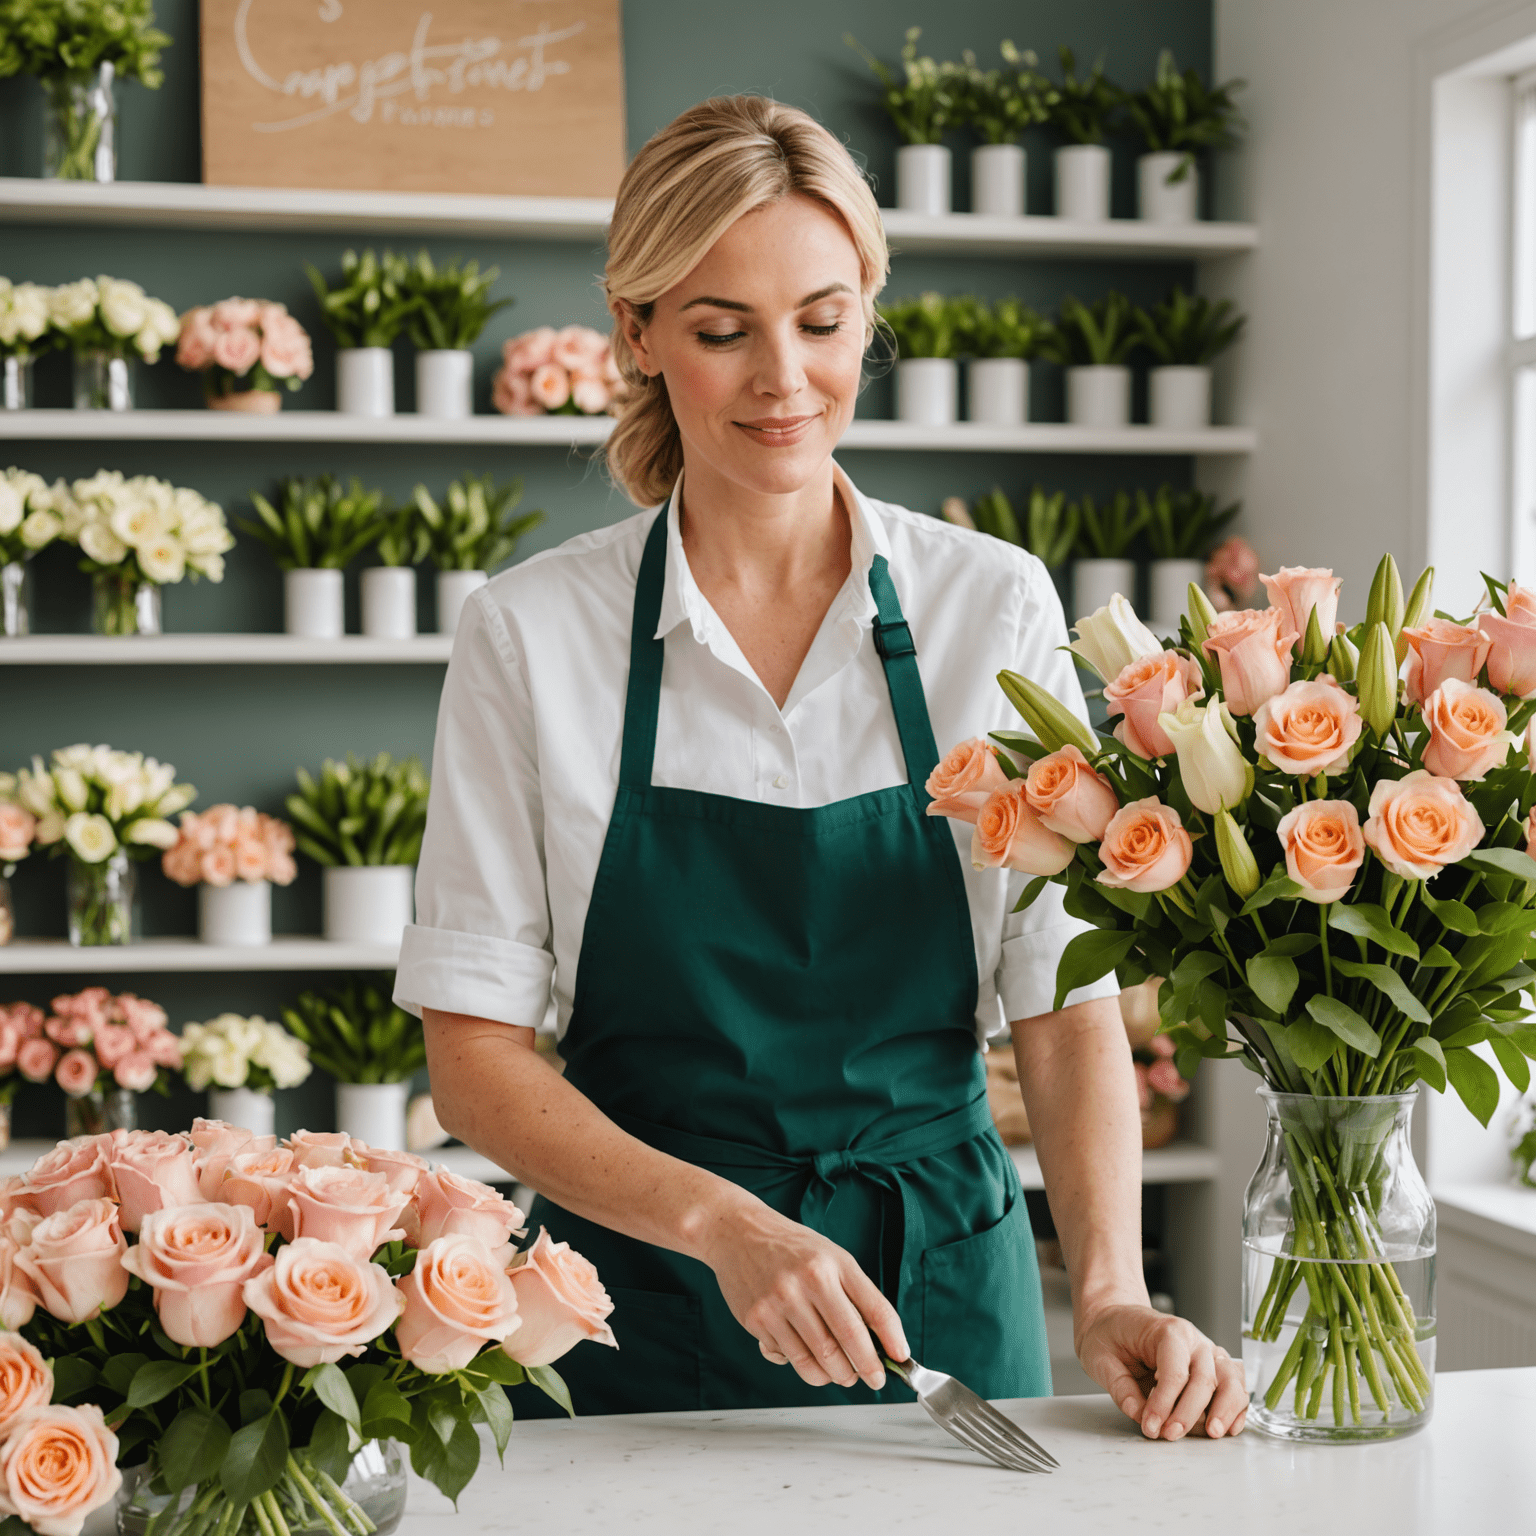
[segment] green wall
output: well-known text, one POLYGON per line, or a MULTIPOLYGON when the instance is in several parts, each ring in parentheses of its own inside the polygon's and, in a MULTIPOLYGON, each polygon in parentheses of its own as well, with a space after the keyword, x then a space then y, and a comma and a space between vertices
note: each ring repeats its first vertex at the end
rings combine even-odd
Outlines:
MULTIPOLYGON (((875 178, 881 203, 893 202, 895 142, 861 63, 841 40, 847 31, 885 58, 895 57, 907 24, 922 23, 924 48, 950 58, 969 45, 987 62, 1001 37, 1035 49, 1051 67, 1062 42, 1133 87, 1149 80, 1160 46, 1206 72, 1212 67, 1211 0, 953 0, 893 7, 883 0, 783 0, 765 7, 728 0, 630 0, 624 7, 628 133, 631 150, 683 108, 708 94, 760 90, 809 109, 845 140, 875 178)), ((229 799, 278 812, 296 766, 350 750, 429 754, 442 667, 420 666, 7 668, 0 669, 0 766, 79 740, 105 741, 168 759, 199 788, 202 804, 229 799)), ((15 462, 49 477, 117 468, 193 485, 242 518, 250 491, 289 473, 354 472, 400 498, 420 479, 437 489, 462 472, 523 476, 527 505, 546 509, 549 522, 523 545, 527 554, 631 511, 591 460, 555 447, 511 450, 403 445, 13 444, 15 462)), ((281 299, 320 333, 302 263, 333 271, 349 241, 334 236, 8 225, 0 230, 0 273, 51 284, 102 271, 137 280, 179 309, 238 293, 281 299)), ((1015 495, 1034 483, 1096 493, 1190 476, 1188 460, 999 455, 852 453, 843 461, 866 492, 932 512, 947 494, 974 497, 998 483, 1015 495)), ((516 306, 498 315, 477 350, 481 410, 502 339, 537 324, 605 321, 597 280, 603 253, 584 244, 452 239, 428 242, 435 257, 470 256, 499 265, 516 306)), ((174 38, 161 91, 122 91, 120 173, 124 179, 198 181, 200 168, 195 0, 162 0, 159 22, 174 38)), ((915 257, 896 260, 888 295, 934 287, 1020 297, 1048 309, 1068 290, 1090 300, 1112 285, 1147 303, 1194 270, 1171 263, 1022 262, 915 257)), ((165 627, 176 631, 280 630, 281 581, 263 549, 242 538, 221 586, 183 584, 165 591, 165 627)), ((287 997, 326 978, 266 975, 125 977, 104 973, 102 980, 164 1001, 176 1025, 229 1008, 273 1014, 287 997)), ((40 92, 31 80, 0 81, 0 175, 35 175, 41 161, 40 92)), ((88 586, 65 551, 51 550, 37 562, 38 628, 51 632, 88 627, 88 586)), ((33 857, 14 878, 22 935, 63 933, 63 871, 59 862, 33 857)), ((141 867, 143 929, 152 935, 193 932, 196 901, 149 866, 141 867)), ((319 929, 319 874, 307 864, 293 888, 276 893, 276 927, 295 932, 319 929)), ((168 361, 139 375, 141 405, 197 407, 199 384, 168 361)), ((329 1085, 317 1078, 280 1099, 279 1127, 329 1124, 329 1085)), ((1050 211, 1050 140, 1029 136, 1030 211, 1050 211)), ((317 371, 289 408, 332 406, 330 340, 317 333, 317 371)), ((58 1104, 28 1092, 17 1115, 20 1133, 47 1134, 63 1123, 58 1104)), ((68 362, 56 355, 39 366, 39 405, 68 404, 68 362)), ((1061 416, 1060 378, 1036 366, 1032 416, 1061 416)), ((1115 212, 1133 212, 1133 144, 1116 155, 1115 212)), ((52 976, 0 984, 39 1002, 80 982, 52 976)), ((861 402, 860 414, 889 415, 890 381, 874 379, 861 402)), ((192 1097, 146 1105, 147 1119, 184 1123, 192 1097)), ((399 347, 396 384, 403 408, 411 404, 410 351, 399 347)), ((956 156, 957 207, 968 197, 965 154, 956 156)), ((357 628, 355 577, 351 578, 349 624, 357 628)))

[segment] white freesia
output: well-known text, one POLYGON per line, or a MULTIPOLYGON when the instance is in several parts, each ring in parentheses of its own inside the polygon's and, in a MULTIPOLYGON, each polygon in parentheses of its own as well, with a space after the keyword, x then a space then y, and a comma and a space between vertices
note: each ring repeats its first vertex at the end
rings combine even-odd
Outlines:
POLYGON ((53 774, 54 791, 60 804, 71 812, 83 810, 87 804, 89 793, 84 776, 78 769, 67 766, 57 766, 53 774))
POLYGON ((147 296, 142 286, 131 281, 102 276, 97 279, 98 298, 97 302, 103 324, 113 334, 121 338, 134 337, 143 327, 148 317, 147 296))
POLYGON ((196 797, 196 790, 190 785, 178 785, 159 798, 156 809, 161 816, 168 817, 188 807, 196 797))
POLYGON ((141 807, 145 799, 144 786, 140 778, 136 778, 111 782, 106 794, 104 807, 105 813, 115 820, 122 820, 141 807))
POLYGON ((88 324, 94 317, 98 301, 97 286, 91 279, 83 278, 75 282, 53 288, 48 295, 49 315, 50 323, 62 330, 71 331, 88 324))
POLYGON ((139 545, 136 551, 140 570, 146 579, 160 585, 179 582, 186 571, 187 557, 181 546, 171 536, 163 536, 158 539, 139 545))
POLYGON ((64 826, 64 837, 75 856, 83 862, 93 864, 103 862, 116 851, 119 845, 111 823, 105 816, 81 811, 68 817, 64 826))
POLYGON ((63 534, 63 523, 55 512, 40 509, 29 514, 21 525, 19 532, 20 540, 27 549, 35 552, 41 550, 63 534))
POLYGON ((90 559, 104 566, 114 566, 124 561, 128 554, 128 546, 117 537, 105 521, 91 521, 79 531, 78 544, 84 554, 90 559))
POLYGON ((136 753, 117 751, 108 746, 79 743, 54 751, 50 770, 39 757, 14 775, 13 798, 38 818, 37 842, 47 844, 65 839, 80 860, 98 862, 119 846, 168 849, 179 840, 179 829, 166 818, 192 803, 196 793, 192 785, 176 784, 174 767, 136 753))
POLYGON ((223 553, 234 545, 221 508, 191 488, 177 487, 151 476, 126 477, 115 471, 103 471, 77 481, 70 489, 72 503, 80 510, 76 528, 64 530, 99 565, 125 565, 125 575, 164 585, 180 581, 188 571, 219 582, 223 575, 223 553))
POLYGON ((1234 723, 1223 699, 1203 707, 1191 699, 1183 702, 1176 711, 1158 714, 1158 723, 1174 745, 1184 788, 1194 806, 1209 815, 1241 805, 1254 790, 1254 770, 1241 754, 1234 723))
POLYGON ((1076 622, 1077 640, 1068 647, 1077 656, 1083 660, 1106 682, 1112 682, 1129 665, 1145 656, 1158 654, 1163 648, 1162 642, 1143 625, 1125 596, 1116 593, 1108 604, 1076 622))
POLYGON ((179 837, 179 832, 175 824, 160 818, 149 817, 132 821, 127 828, 127 841, 134 844, 155 847, 165 850, 175 845, 179 837))
POLYGON ((40 817, 57 809, 56 794, 51 774, 43 767, 41 758, 34 757, 32 770, 24 768, 17 773, 16 800, 34 816, 40 817))
POLYGON ((184 1067, 190 1087, 199 1091, 213 1084, 230 1089, 247 1085, 253 1067, 268 1073, 277 1088, 295 1087, 311 1074, 307 1047, 280 1026, 259 1016, 246 1017, 227 1012, 204 1023, 187 1023, 181 1034, 184 1067))
POLYGON ((57 810, 52 810, 37 818, 35 830, 35 842, 42 846, 48 846, 58 842, 64 835, 66 820, 62 813, 57 810))

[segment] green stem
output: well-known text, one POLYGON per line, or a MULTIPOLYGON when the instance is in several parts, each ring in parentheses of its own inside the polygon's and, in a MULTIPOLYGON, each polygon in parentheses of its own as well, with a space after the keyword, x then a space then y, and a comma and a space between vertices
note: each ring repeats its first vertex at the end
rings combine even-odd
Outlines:
POLYGON ((288 1460, 288 1472, 334 1536, 349 1536, 326 1500, 305 1475, 294 1456, 290 1453, 288 1460))
POLYGON ((1331 958, 1328 937, 1327 910, 1325 904, 1319 904, 1317 909, 1318 913, 1320 939, 1324 970, 1326 995, 1331 998, 1333 994, 1333 984, 1331 958))
POLYGON ((350 1498, 328 1473, 318 1468, 315 1476, 330 1497, 335 1501, 345 1517, 354 1524, 360 1536, 373 1536, 377 1527, 358 1503, 350 1498))

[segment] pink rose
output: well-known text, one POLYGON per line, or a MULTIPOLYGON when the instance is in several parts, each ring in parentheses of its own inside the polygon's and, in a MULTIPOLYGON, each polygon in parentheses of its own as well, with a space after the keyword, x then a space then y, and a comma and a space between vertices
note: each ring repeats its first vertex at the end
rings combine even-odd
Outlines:
POLYGON ((185 1136, 158 1131, 136 1131, 130 1133, 111 1150, 110 1165, 120 1205, 121 1224, 126 1232, 137 1232, 148 1213, 201 1202, 203 1198, 192 1146, 185 1136))
POLYGON ((245 1305, 263 1319, 268 1343, 282 1359, 304 1368, 362 1355, 367 1345, 394 1325, 404 1302, 383 1267, 355 1257, 344 1248, 309 1238, 299 1238, 277 1249, 273 1265, 244 1284, 245 1305))
POLYGON ((66 1049, 82 1047, 90 1043, 96 1028, 103 1027, 99 1025, 94 1027, 81 1015, 60 1015, 56 1014, 46 1019, 43 1032, 55 1044, 66 1049))
POLYGON ((536 415, 541 413, 539 407, 533 402, 527 374, 515 371, 509 367, 504 367, 494 376, 492 396, 493 406, 499 413, 511 415, 536 415))
POLYGON ((550 362, 540 366, 531 374, 529 382, 532 399, 546 411, 554 411, 564 405, 570 397, 570 379, 566 370, 556 363, 550 362))
POLYGON ((1259 559, 1251 544, 1234 534, 1224 541, 1207 559, 1205 574, 1207 587, 1218 589, 1215 593, 1208 593, 1218 609, 1231 609, 1233 597, 1244 603, 1248 600, 1259 577, 1259 559))
POLYGON ((130 1053, 119 1061, 113 1069, 113 1077, 118 1086, 128 1091, 139 1092, 147 1091, 153 1087, 158 1075, 158 1069, 151 1055, 141 1049, 130 1053))
POLYGON ((367 1148, 342 1131, 327 1133, 299 1130, 283 1143, 293 1153, 296 1167, 362 1167, 367 1148))
POLYGON ((99 1064, 95 1055, 83 1049, 73 1049, 66 1052, 61 1058, 56 1069, 56 1079, 61 1089, 69 1096, 79 1098, 88 1095, 94 1086, 99 1072, 99 1064))
POLYGON ((1422 710, 1431 737, 1423 753, 1423 767, 1433 775, 1465 782, 1481 780, 1489 772, 1503 765, 1520 738, 1507 730, 1507 712, 1501 699, 1496 694, 1450 677, 1423 702, 1422 710))
POLYGON ((1075 845, 1063 836, 1046 828, 1027 803, 1024 782, 1017 781, 991 795, 980 809, 972 834, 971 859, 974 868, 1003 867, 1033 875, 1052 875, 1066 868, 1075 854, 1075 845))
POLYGON ((1161 713, 1172 713, 1187 699, 1199 699, 1205 696, 1198 664, 1192 658, 1175 651, 1162 650, 1129 663, 1103 691, 1109 714, 1124 717, 1113 733, 1129 751, 1148 760, 1173 754, 1173 744, 1157 721, 1161 713))
POLYGON ((977 737, 953 747, 933 770, 926 781, 925 790, 932 800, 927 809, 927 815, 948 817, 974 824, 981 807, 992 794, 1007 787, 1010 781, 999 764, 996 747, 977 737))
POLYGON ((17 1054, 21 1041, 20 1032, 16 1023, 8 1018, 0 1018, 0 1072, 7 1072, 14 1068, 17 1054))
POLYGON ((1299 636, 1282 626, 1283 616, 1277 608, 1263 610, 1236 610, 1218 615, 1209 625, 1203 651, 1218 660, 1223 690, 1229 710, 1233 715, 1251 715, 1269 698, 1283 691, 1290 683, 1291 650, 1299 636))
POLYGON ((581 412, 588 415, 601 414, 608 410, 611 400, 610 388, 601 377, 579 372, 571 375, 570 398, 581 412))
POLYGON ((1478 844, 1486 828, 1454 780, 1436 776, 1420 768, 1397 780, 1382 780, 1373 787, 1363 838, 1389 870, 1406 878, 1428 880, 1446 866, 1460 861, 1478 844))
POLYGON ((35 1083, 48 1082, 61 1053, 49 1040, 40 1037, 25 1041, 18 1048, 16 1062, 17 1069, 24 1078, 35 1083))
POLYGON ((32 1229, 30 1240, 15 1257, 15 1266, 24 1275, 43 1308, 62 1323, 75 1324, 97 1317, 103 1309, 117 1306, 128 1288, 128 1274, 121 1261, 127 1247, 120 1225, 117 1206, 108 1198, 89 1198, 46 1217, 32 1229))
POLYGON ((393 1193, 386 1175, 349 1167, 300 1167, 295 1173, 288 1188, 295 1237, 310 1237, 345 1248, 359 1258, 369 1258, 382 1244, 403 1238, 405 1232, 394 1225, 410 1196, 393 1193))
POLYGON ((572 373, 585 369, 599 358, 606 345, 604 338, 590 328, 573 324, 563 328, 556 333, 550 349, 550 360, 572 373))
POLYGON ((1108 824, 1099 850, 1104 868, 1098 883, 1139 893, 1159 892, 1176 884, 1186 872, 1192 859, 1192 842, 1177 813, 1153 796, 1126 804, 1108 824))
POLYGON ((236 296, 220 301, 211 307, 210 322, 216 330, 251 329, 258 324, 263 308, 262 301, 247 299, 236 296))
POLYGON ((507 369, 525 374, 531 374, 539 367, 550 362, 557 333, 552 327, 544 326, 510 339, 503 345, 503 360, 507 369))
POLYGON ((130 993, 125 993, 118 996, 114 1001, 122 1021, 128 1025, 142 1045, 156 1032, 165 1029, 168 1021, 166 1011, 159 1005, 130 993))
POLYGON ((116 1464, 119 1447, 117 1437, 107 1428, 101 1408, 93 1403, 76 1406, 34 1406, 20 1413, 0 1446, 0 1514, 19 1516, 37 1536, 80 1536, 87 1516, 113 1503, 123 1481, 116 1464))
POLYGON ((22 1245, 22 1235, 29 1239, 32 1227, 37 1223, 23 1214, 16 1219, 16 1234, 0 1233, 0 1328, 13 1331, 24 1328, 32 1319, 37 1303, 36 1296, 27 1277, 16 1268, 16 1258, 22 1245))
POLYGON ((220 843, 202 853, 199 860, 199 877, 202 882, 214 887, 221 888, 229 886, 236 876, 236 859, 233 847, 228 844, 220 843))
POLYGON ((261 353, 261 341, 253 330, 244 328, 219 331, 215 336, 212 352, 212 359, 215 366, 222 368, 237 376, 243 376, 259 361, 261 353))
POLYGON ((268 861, 267 847, 264 841, 254 834, 240 837, 234 848, 236 878, 249 882, 258 882, 266 878, 268 861))
POLYGON ((1402 635, 1409 647, 1405 681, 1409 701, 1421 703, 1449 678, 1473 684, 1490 652, 1491 642, 1478 629, 1431 617, 1419 628, 1403 628, 1402 635))
POLYGON ((297 378, 301 380, 309 378, 313 371, 313 357, 310 337, 297 321, 284 313, 262 323, 261 361, 264 368, 275 379, 297 378))
POLYGON ((236 1333, 245 1317, 244 1284, 272 1264, 249 1206, 218 1203, 198 1203, 150 1212, 144 1218, 138 1242, 122 1259, 123 1267, 150 1285, 161 1327, 173 1342, 187 1347, 212 1348, 236 1333))
POLYGON ((293 1153, 285 1147, 273 1147, 259 1152, 237 1153, 230 1158, 218 1190, 218 1198, 226 1202, 250 1206, 257 1224, 267 1232, 292 1236, 292 1214, 289 1205, 288 1191, 296 1166, 293 1153))
POLYGON ((1272 607, 1281 613, 1281 632, 1292 632, 1299 638, 1305 637, 1310 616, 1315 609, 1324 643, 1330 643, 1335 634, 1338 600, 1343 580, 1334 577, 1331 569, 1294 567, 1283 567, 1275 576, 1260 576, 1272 607))
POLYGON ((1536 591, 1512 581, 1504 597, 1505 615, 1490 613, 1478 617, 1478 627, 1490 645, 1486 660, 1489 684, 1499 693, 1515 695, 1523 699, 1536 696, 1536 591))
POLYGON ((493 1251, 505 1244, 513 1234, 522 1235, 523 1212, 489 1186, 440 1168, 422 1174, 416 1188, 414 1197, 420 1220, 420 1244, 426 1245, 445 1235, 473 1236, 493 1251))
POLYGON ((1310 777, 1320 773, 1340 773, 1346 767, 1363 728, 1357 701, 1326 673, 1312 681, 1297 681, 1259 706, 1254 715, 1257 751, 1282 772, 1310 777))
POLYGON ((41 1037, 46 1016, 45 1011, 35 1005, 23 1002, 19 1002, 11 1006, 11 1021, 16 1025, 20 1041, 24 1041, 41 1037))
POLYGON ((53 1150, 39 1158, 23 1176, 21 1197, 25 1204, 41 1216, 49 1216, 82 1200, 116 1197, 109 1160, 113 1144, 108 1136, 79 1138, 59 1142, 53 1150))
POLYGON ((150 1060, 156 1066, 178 1071, 183 1066, 183 1055, 179 1038, 168 1030, 159 1030, 145 1042, 144 1049, 150 1060))
POLYGON ((432 1375, 465 1368, 487 1342, 502 1342, 519 1327, 519 1297, 512 1281, 481 1242, 461 1234, 439 1237, 419 1250, 413 1270, 395 1282, 404 1304, 395 1335, 403 1358, 432 1375))
POLYGON ((1152 1063, 1147 1070, 1147 1084, 1151 1090, 1175 1103, 1180 1102, 1188 1096, 1190 1084, 1180 1076, 1173 1062, 1165 1058, 1152 1063))
POLYGON ((370 1147, 361 1152, 364 1165, 369 1172, 382 1174, 387 1178, 391 1192, 409 1199, 414 1193, 422 1177, 431 1171, 426 1159, 406 1151, 370 1147))
POLYGON ((97 1060, 102 1068, 110 1070, 136 1049, 138 1044, 132 1032, 126 1025, 114 1024, 104 1024, 97 1033, 93 1046, 97 1060))
POLYGON ((180 841, 162 854, 162 871, 168 878, 185 887, 195 886, 201 879, 201 851, 183 830, 180 841))
POLYGON ((1058 751, 1032 763, 1025 780, 1025 800, 1047 829, 1077 843, 1099 841, 1120 804, 1110 781, 1090 767, 1081 751, 1070 743, 1058 751))
POLYGON ((201 371, 211 366, 213 347, 217 335, 211 322, 211 311, 206 307, 198 307, 189 311, 181 317, 180 330, 175 358, 178 365, 190 371, 201 371))
POLYGON ((225 1198, 220 1192, 225 1171, 234 1157, 245 1154, 260 1154, 272 1151, 276 1145, 274 1136, 255 1137, 250 1131, 221 1121, 199 1117, 194 1120, 189 1136, 198 1172, 200 1194, 206 1202, 225 1198))
POLYGON ((1349 801, 1309 800, 1287 813, 1278 823, 1277 834, 1285 854, 1287 876, 1300 887, 1303 898, 1320 905, 1340 900, 1349 890, 1364 859, 1365 841, 1355 807, 1349 801))
POLYGON ((45 1406, 50 1402, 54 1385, 52 1372, 37 1348, 16 1332, 0 1333, 0 1441, 4 1438, 20 1415, 31 1408, 45 1406))
POLYGON ((501 1345, 510 1358, 527 1367, 551 1364, 584 1339, 618 1348, 612 1329, 606 1321, 614 1309, 593 1265, 566 1243, 552 1243, 544 1228, 531 1248, 520 1256, 508 1273, 516 1292, 520 1327, 501 1345))
POLYGON ((11 802, 0 802, 0 863, 14 862, 26 857, 35 836, 36 820, 30 812, 11 802))

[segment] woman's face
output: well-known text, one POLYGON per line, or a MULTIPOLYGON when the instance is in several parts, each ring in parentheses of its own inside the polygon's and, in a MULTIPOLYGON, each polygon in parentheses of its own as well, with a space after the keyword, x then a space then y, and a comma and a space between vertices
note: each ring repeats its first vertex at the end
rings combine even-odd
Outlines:
POLYGON ((800 490, 824 467, 854 412, 865 346, 858 253, 843 223, 822 205, 801 195, 791 195, 737 219, 686 277, 657 300, 649 323, 627 328, 642 371, 663 375, 689 466, 706 464, 722 478, 756 494, 781 495, 800 490))

